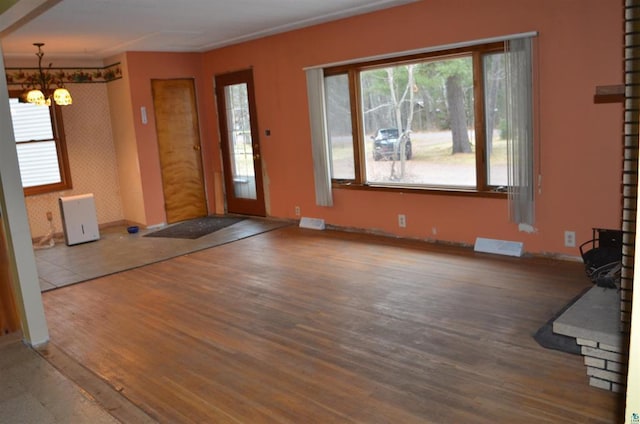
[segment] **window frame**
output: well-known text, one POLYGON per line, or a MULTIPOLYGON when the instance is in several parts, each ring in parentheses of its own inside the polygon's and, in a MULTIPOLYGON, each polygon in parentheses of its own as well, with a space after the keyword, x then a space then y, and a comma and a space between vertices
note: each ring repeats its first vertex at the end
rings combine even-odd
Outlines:
MULTIPOLYGON (((60 182, 27 187, 23 187, 24 195, 30 196, 72 189, 72 184, 70 168, 61 108, 62 107, 52 102, 52 106, 48 106, 51 122, 53 137, 52 139, 55 143, 58 161, 58 165, 60 176, 60 182)), ((19 98, 23 93, 19 90, 9 90, 9 98, 19 98)), ((38 143, 52 140, 34 140, 21 142, 19 144, 28 143, 38 143)))
POLYGON ((484 94, 483 55, 507 52, 504 40, 486 43, 405 55, 326 67, 322 70, 324 78, 339 75, 347 75, 349 83, 349 94, 351 114, 355 179, 331 179, 333 188, 382 191, 417 193, 429 193, 502 198, 508 197, 506 191, 488 184, 486 136, 486 127, 484 94), (452 58, 470 56, 473 64, 474 98, 474 109, 476 187, 436 186, 423 185, 419 186, 385 185, 384 183, 376 183, 366 182, 366 165, 364 155, 365 136, 361 120, 362 108, 360 101, 360 72, 373 69, 432 60, 452 58))

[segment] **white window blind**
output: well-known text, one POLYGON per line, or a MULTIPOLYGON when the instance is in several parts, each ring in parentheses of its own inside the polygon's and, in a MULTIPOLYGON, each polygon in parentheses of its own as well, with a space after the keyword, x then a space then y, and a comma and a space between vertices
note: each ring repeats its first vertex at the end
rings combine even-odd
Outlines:
POLYGON ((327 131, 325 117, 324 77, 322 69, 317 68, 306 70, 308 99, 311 128, 312 149, 316 198, 316 204, 320 206, 333 206, 333 202, 331 186, 330 155, 328 145, 327 131))
POLYGON ((58 155, 51 122, 50 108, 26 103, 19 103, 18 99, 10 98, 10 108, 17 150, 22 183, 24 188, 61 182, 58 155))
POLYGON ((510 219, 514 222, 520 224, 535 225, 535 206, 533 160, 533 114, 532 37, 508 41, 506 71, 507 93, 507 117, 508 137, 507 141, 508 169, 508 190, 510 219))

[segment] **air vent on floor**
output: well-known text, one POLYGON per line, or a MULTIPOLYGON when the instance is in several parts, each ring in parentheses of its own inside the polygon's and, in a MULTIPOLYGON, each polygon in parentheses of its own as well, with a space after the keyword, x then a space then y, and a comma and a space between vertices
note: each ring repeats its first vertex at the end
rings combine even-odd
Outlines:
POLYGON ((324 219, 304 217, 302 217, 300 221, 299 226, 301 228, 305 228, 319 230, 324 230, 325 228, 325 224, 324 219))
POLYGON ((477 237, 474 249, 476 252, 480 252, 498 254, 519 257, 523 255, 523 242, 506 241, 477 237))

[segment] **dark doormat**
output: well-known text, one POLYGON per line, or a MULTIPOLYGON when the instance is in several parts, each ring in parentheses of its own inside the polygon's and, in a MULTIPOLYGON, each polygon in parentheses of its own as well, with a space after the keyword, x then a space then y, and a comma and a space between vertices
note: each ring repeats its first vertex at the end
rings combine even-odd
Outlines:
POLYGON ((201 218, 193 219, 176 224, 164 229, 153 232, 145 235, 145 237, 182 238, 183 239, 196 239, 216 231, 234 224, 243 220, 244 218, 212 216, 208 216, 201 218))
POLYGON ((559 317, 586 293, 591 288, 587 288, 568 302, 564 307, 554 314, 555 315, 541 327, 538 330, 533 336, 536 341, 543 347, 581 356, 581 348, 577 343, 575 338, 559 334, 553 333, 553 322, 559 317))

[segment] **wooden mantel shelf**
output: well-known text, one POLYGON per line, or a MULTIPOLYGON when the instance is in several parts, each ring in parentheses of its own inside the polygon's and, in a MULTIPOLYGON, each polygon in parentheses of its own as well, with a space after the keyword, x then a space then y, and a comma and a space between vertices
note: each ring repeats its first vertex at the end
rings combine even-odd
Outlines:
POLYGON ((596 92, 594 96, 594 103, 611 103, 624 102, 624 85, 618 85, 596 86, 596 92))

